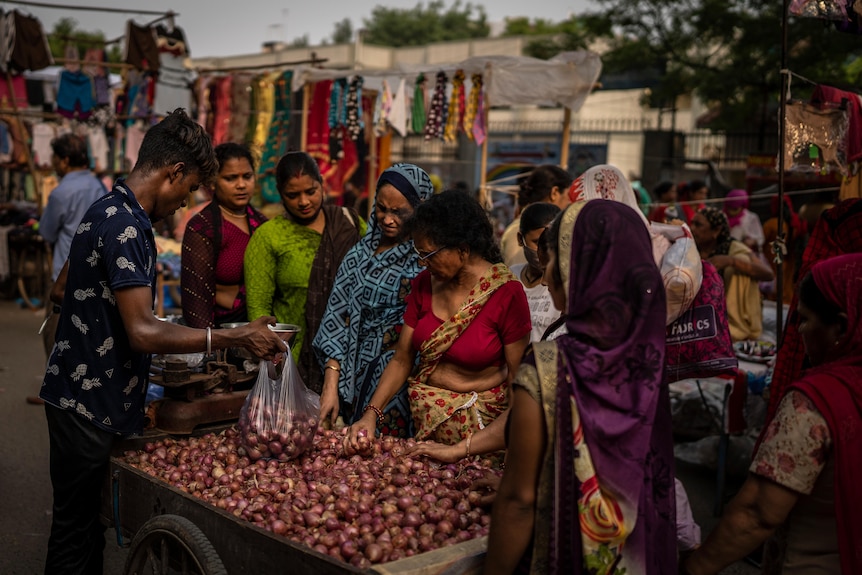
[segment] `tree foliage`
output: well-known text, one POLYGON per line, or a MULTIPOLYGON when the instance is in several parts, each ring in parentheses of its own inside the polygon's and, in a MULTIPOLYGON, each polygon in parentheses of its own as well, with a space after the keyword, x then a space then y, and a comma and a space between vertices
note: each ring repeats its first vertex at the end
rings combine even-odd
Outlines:
POLYGON ((421 2, 411 9, 390 8, 380 5, 375 7, 370 18, 363 19, 365 30, 364 38, 367 43, 394 47, 426 45, 430 43, 488 37, 490 31, 483 6, 474 6, 469 2, 463 5, 460 0, 455 0, 452 6, 446 9, 443 0, 433 0, 425 6, 421 2))
MULTIPOLYGON (((67 46, 72 45, 77 48, 79 57, 83 57, 88 49, 104 46, 106 39, 102 31, 91 32, 85 31, 78 28, 78 22, 74 19, 66 16, 57 21, 48 37, 49 47, 54 58, 64 58, 67 46)), ((117 43, 106 46, 107 60, 111 62, 119 62, 121 58, 121 51, 117 43)))
POLYGON ((548 59, 561 52, 578 50, 587 48, 591 39, 596 37, 590 24, 593 18, 589 17, 572 17, 560 22, 552 22, 548 20, 538 18, 532 20, 526 17, 506 18, 503 36, 536 36, 536 38, 528 42, 525 48, 526 55, 543 59, 548 59))
POLYGON ((351 20, 349 18, 345 18, 340 21, 335 23, 333 32, 331 37, 333 44, 343 44, 350 43, 353 38, 353 28, 351 20))
MULTIPOLYGON (((602 11, 592 14, 592 31, 606 36, 610 49, 603 57, 603 74, 652 68, 661 72, 659 81, 652 91, 654 105, 671 105, 677 95, 694 92, 703 100, 720 109, 717 121, 710 127, 726 129, 771 129, 775 122, 781 83, 781 43, 782 3, 753 0, 662 0, 597 0, 602 11)), ((789 18, 787 68, 796 73, 822 83, 841 86, 858 81, 862 68, 858 63, 862 48, 856 36, 840 33, 825 21, 808 18, 789 18)))

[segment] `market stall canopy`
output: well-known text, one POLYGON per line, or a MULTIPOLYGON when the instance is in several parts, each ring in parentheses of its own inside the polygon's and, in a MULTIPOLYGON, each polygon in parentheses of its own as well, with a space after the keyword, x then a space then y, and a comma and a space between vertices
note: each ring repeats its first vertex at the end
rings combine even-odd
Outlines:
POLYGON ((573 111, 578 111, 598 80, 602 67, 599 55, 590 51, 562 52, 548 61, 529 57, 494 56, 472 57, 457 63, 442 65, 402 66, 396 69, 376 70, 345 70, 298 67, 293 76, 293 91, 299 90, 308 83, 341 78, 347 78, 358 75, 365 79, 365 86, 373 89, 384 79, 393 77, 402 78, 412 83, 420 73, 427 75, 443 71, 451 76, 456 70, 463 70, 466 76, 476 73, 484 75, 486 97, 493 106, 526 105, 561 105, 573 111))

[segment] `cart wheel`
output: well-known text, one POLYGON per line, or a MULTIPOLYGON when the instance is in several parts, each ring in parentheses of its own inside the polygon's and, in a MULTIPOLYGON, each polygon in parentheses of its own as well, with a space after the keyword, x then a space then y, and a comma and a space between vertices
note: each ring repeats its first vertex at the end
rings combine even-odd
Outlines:
POLYGON ((198 527, 188 519, 175 515, 159 515, 147 521, 134 537, 125 566, 125 575, 166 575, 170 574, 195 575, 227 575, 227 572, 215 549, 198 527))

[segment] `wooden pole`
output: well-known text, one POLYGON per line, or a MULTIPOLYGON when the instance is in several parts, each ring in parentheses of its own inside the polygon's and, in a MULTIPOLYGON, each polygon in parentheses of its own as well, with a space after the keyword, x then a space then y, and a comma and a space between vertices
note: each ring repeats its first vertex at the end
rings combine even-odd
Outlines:
MULTIPOLYGON (((779 134, 778 173, 778 206, 777 221, 778 239, 776 243, 783 245, 785 239, 783 214, 784 210, 785 176, 785 165, 784 156, 786 133, 785 129, 786 113, 786 103, 789 91, 790 75, 787 69, 788 35, 788 20, 789 0, 782 0, 783 5, 781 32, 781 82, 779 120, 779 134)), ((783 282, 783 255, 776 252, 776 343, 779 350, 783 341, 783 282)))
POLYGON ((563 129, 560 159, 560 167, 565 170, 567 170, 568 166, 570 142, 571 138, 570 132, 571 118, 571 109, 568 107, 564 107, 563 129))
POLYGON ((300 147, 302 151, 307 151, 307 141, 308 119, 308 113, 312 91, 311 90, 311 83, 305 82, 303 89, 302 116, 301 121, 301 145, 300 147))
POLYGON ((32 156, 30 139, 26 127, 21 119, 14 88, 11 73, 7 73, 6 78, 7 86, 13 112, 16 116, 16 118, 20 125, 24 139, 25 156, 28 168, 33 177, 35 192, 39 198, 37 202, 37 214, 41 216, 43 208, 41 194, 41 176, 37 170, 32 156))

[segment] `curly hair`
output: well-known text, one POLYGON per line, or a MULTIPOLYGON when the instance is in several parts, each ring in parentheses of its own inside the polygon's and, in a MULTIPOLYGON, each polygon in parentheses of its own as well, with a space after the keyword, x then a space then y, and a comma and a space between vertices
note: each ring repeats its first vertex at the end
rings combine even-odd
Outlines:
POLYGON ((518 194, 518 205, 524 207, 534 203, 547 200, 550 196, 552 189, 557 186, 561 193, 565 193, 573 182, 573 177, 565 170, 556 165, 550 164, 544 164, 535 168, 526 179, 522 181, 518 194))
POLYGON ((188 173, 198 173, 202 183, 211 183, 218 171, 218 164, 210 137, 199 124, 192 120, 182 108, 178 108, 166 116, 162 121, 148 129, 141 145, 134 171, 146 174, 179 163, 185 163, 188 173))
POLYGON ((502 263, 501 252, 495 240, 493 228, 486 212, 476 199, 458 190, 450 189, 433 196, 417 207, 413 217, 405 225, 406 232, 414 235, 423 235, 438 247, 467 247, 471 253, 478 254, 491 263, 502 263))
POLYGON ((66 159, 72 168, 85 168, 89 167, 89 160, 87 142, 79 136, 71 133, 66 133, 53 139, 50 144, 53 154, 59 158, 66 159))
POLYGON ((230 142, 226 142, 215 147, 215 153, 219 166, 219 170, 223 167, 224 163, 232 159, 246 159, 254 172, 255 168, 255 163, 253 155, 246 145, 230 142))
POLYGON ((318 165, 315 159, 305 152, 299 151, 292 151, 283 155, 276 167, 276 181, 277 189, 282 192, 289 180, 307 175, 319 183, 323 184, 323 179, 318 165))

